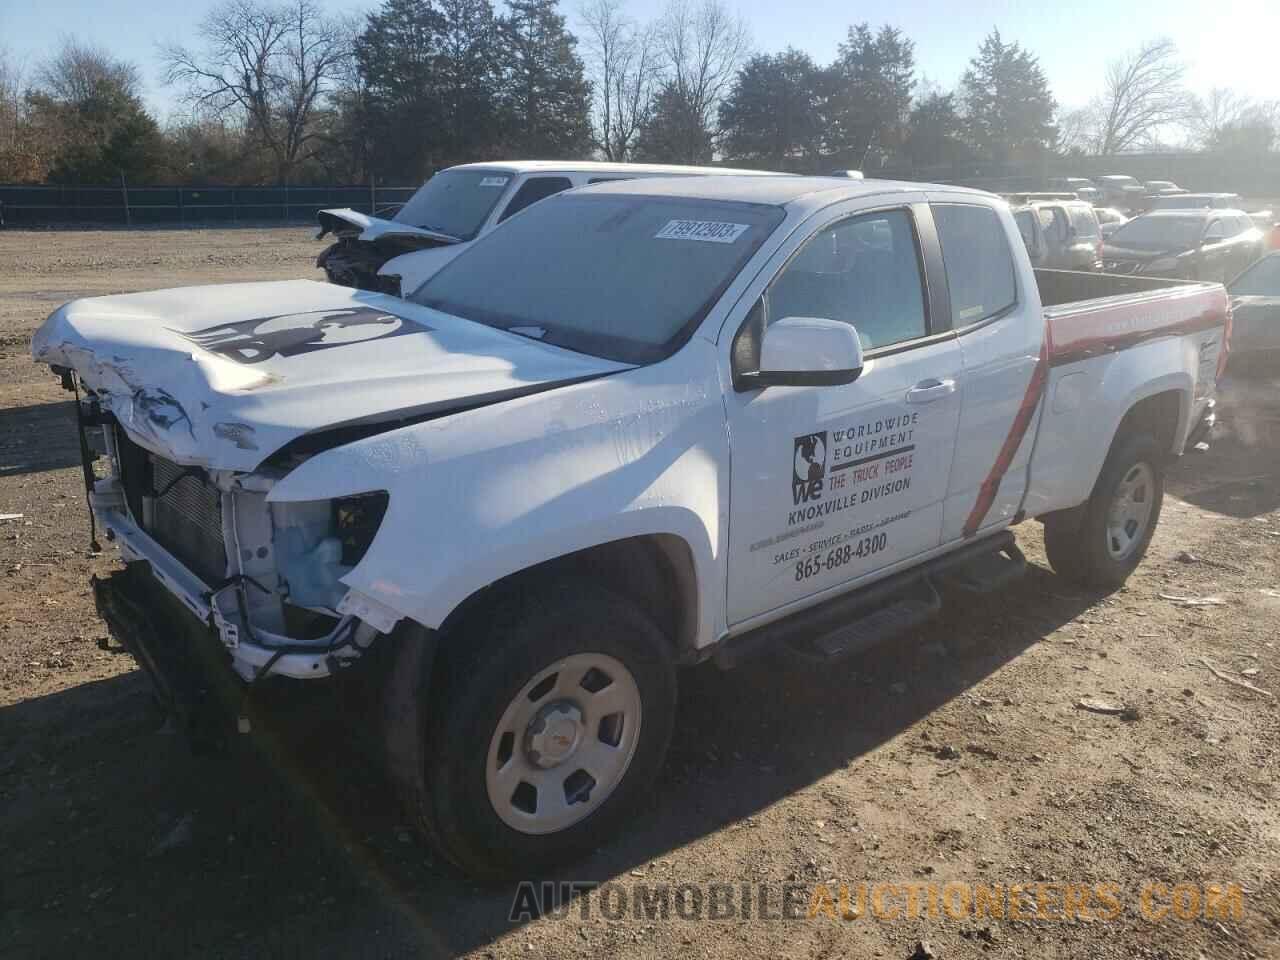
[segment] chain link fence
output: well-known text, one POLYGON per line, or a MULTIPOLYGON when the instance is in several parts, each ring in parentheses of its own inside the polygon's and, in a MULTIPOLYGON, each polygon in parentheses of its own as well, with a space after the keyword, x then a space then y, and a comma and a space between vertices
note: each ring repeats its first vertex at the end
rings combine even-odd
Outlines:
POLYGON ((344 207, 384 217, 391 217, 418 187, 350 186, 293 187, 167 187, 122 185, 116 186, 46 186, 0 185, 0 216, 8 227, 74 226, 83 225, 162 226, 315 223, 317 210, 344 207))

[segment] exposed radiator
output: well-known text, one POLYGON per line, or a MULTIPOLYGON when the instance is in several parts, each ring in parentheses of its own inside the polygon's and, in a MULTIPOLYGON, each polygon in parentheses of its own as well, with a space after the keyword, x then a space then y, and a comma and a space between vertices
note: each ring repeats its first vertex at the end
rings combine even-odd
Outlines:
POLYGON ((207 481, 207 474, 201 468, 181 466, 139 447, 117 429, 117 440, 127 501, 135 519, 150 536, 208 585, 219 584, 226 576, 227 558, 222 525, 221 493, 207 481))

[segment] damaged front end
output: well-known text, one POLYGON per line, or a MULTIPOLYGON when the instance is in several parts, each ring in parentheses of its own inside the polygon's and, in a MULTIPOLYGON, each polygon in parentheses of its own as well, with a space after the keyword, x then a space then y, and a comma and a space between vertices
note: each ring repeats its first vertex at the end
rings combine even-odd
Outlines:
POLYGON ((270 468, 251 474, 178 464, 137 444, 92 393, 81 401, 81 424, 88 449, 101 451, 110 465, 105 476, 92 475, 89 500, 94 516, 128 564, 146 562, 153 577, 220 641, 237 676, 251 682, 269 674, 304 679, 327 677, 362 656, 379 636, 390 632, 400 616, 372 599, 353 595, 340 580, 359 564, 377 532, 387 508, 387 493, 374 490, 329 501, 268 503, 267 496, 277 479, 270 468))
POLYGON ((347 210, 326 210, 319 213, 320 230, 316 240, 331 234, 337 239, 319 254, 315 265, 325 271, 326 278, 332 283, 353 288, 401 296, 399 278, 379 274, 379 269, 388 261, 405 254, 460 243, 459 238, 436 232, 363 215, 347 210))

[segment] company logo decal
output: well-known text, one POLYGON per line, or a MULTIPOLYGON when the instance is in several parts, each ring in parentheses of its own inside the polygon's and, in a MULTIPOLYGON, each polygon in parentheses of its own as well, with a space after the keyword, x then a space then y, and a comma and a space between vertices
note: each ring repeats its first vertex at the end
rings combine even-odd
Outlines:
POLYGON ((794 504, 799 504, 820 498, 823 491, 827 460, 827 432, 822 432, 796 437, 794 441, 793 476, 792 487, 794 504))
POLYGON ((369 307, 357 307, 312 311, 271 316, 223 324, 187 333, 177 331, 185 338, 204 349, 243 364, 261 363, 276 357, 290 357, 315 351, 413 333, 429 332, 431 328, 402 317, 369 307))

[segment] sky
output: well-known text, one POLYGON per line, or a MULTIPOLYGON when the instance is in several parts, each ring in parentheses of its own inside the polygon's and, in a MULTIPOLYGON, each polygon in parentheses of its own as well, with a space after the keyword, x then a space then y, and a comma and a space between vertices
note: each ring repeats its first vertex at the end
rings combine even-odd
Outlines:
MULTIPOLYGON (((1256 99, 1280 99, 1280 0, 1074 0, 1052 3, 1005 0, 896 0, 892 3, 854 5, 823 0, 725 0, 749 21, 756 51, 774 53, 790 45, 809 52, 820 64, 831 60, 851 20, 896 25, 916 42, 917 71, 945 90, 953 88, 991 27, 1037 54, 1056 98, 1066 108, 1081 106, 1100 91, 1107 63, 1148 39, 1166 35, 1176 43, 1189 67, 1188 86, 1198 94, 1222 86, 1256 99)), ((155 51, 159 42, 187 39, 212 0, 0 0, 0 46, 31 66, 56 45, 65 34, 100 45, 141 67, 148 106, 162 119, 178 107, 174 92, 163 85, 155 51)), ((657 16, 667 0, 630 0, 630 14, 641 21, 657 16)), ((376 6, 376 0, 320 0, 332 11, 359 13, 376 6)), ((562 0, 562 7, 573 26, 578 0, 562 0)))

